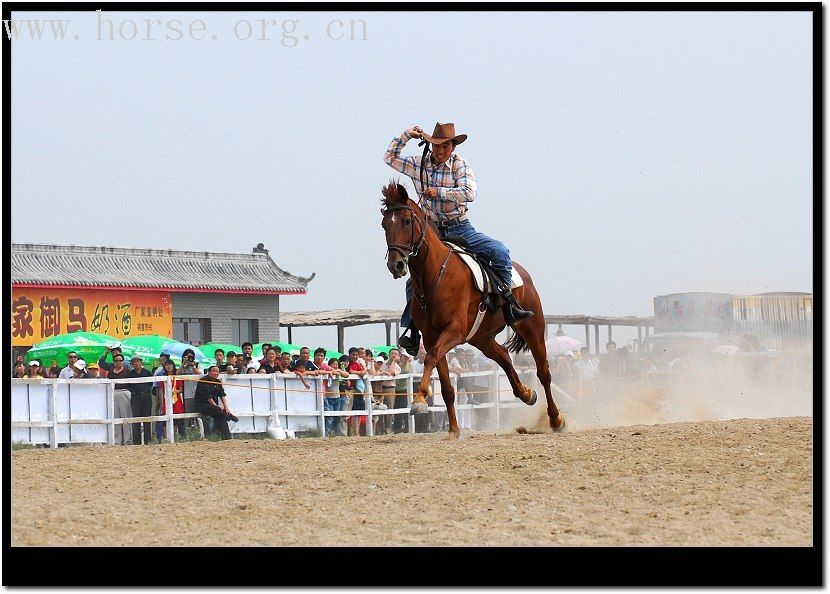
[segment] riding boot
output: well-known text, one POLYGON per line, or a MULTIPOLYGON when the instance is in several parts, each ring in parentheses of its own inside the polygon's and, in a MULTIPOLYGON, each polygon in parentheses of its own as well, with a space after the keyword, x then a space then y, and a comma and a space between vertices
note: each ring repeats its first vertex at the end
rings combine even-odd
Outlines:
POLYGON ((534 312, 522 309, 509 287, 505 289, 502 287, 502 296, 504 301, 502 308, 506 324, 511 326, 517 322, 527 318, 533 316, 534 312))
POLYGON ((417 356, 420 346, 421 338, 420 333, 414 324, 414 322, 411 322, 403 334, 398 340, 398 346, 404 349, 409 354, 414 357, 417 356), (408 337, 407 332, 412 335, 408 337))

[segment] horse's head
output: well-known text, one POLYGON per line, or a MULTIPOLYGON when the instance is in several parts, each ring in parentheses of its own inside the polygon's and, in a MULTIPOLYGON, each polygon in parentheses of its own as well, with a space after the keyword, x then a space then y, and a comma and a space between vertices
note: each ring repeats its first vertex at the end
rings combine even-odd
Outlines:
POLYGON ((419 207, 409 199, 405 188, 401 184, 391 181, 389 185, 383 187, 382 211, 383 217, 381 224, 384 230, 388 249, 387 254, 387 266, 395 279, 405 276, 408 272, 409 259, 417 254, 423 244, 426 232, 426 226, 423 215, 419 207))

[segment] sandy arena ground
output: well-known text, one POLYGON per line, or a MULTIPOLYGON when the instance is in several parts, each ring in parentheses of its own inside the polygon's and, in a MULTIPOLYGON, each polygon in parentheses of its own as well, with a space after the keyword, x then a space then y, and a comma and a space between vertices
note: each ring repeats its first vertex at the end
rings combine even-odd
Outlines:
POLYGON ((812 419, 808 416, 779 418, 689 422, 569 431, 562 433, 477 432, 451 443, 441 434, 426 434, 284 441, 242 440, 125 447, 96 446, 13 451, 12 458, 12 545, 717 545, 812 545, 812 419))

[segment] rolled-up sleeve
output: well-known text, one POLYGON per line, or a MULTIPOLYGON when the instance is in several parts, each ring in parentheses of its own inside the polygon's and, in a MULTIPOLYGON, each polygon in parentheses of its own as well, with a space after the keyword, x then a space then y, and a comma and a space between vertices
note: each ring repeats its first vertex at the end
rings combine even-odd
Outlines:
POLYGON ((401 153, 406 144, 412 137, 408 132, 404 131, 393 139, 389 145, 384 155, 384 162, 397 171, 412 178, 416 175, 417 169, 417 161, 415 157, 401 157, 401 153))

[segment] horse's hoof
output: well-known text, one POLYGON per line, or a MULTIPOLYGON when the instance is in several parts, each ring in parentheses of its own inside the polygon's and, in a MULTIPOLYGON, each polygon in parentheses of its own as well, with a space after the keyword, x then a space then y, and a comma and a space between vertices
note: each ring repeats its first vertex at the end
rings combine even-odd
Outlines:
POLYGON ((529 400, 525 403, 529 406, 533 406, 537 401, 537 394, 535 390, 531 390, 531 396, 529 400))
POLYGON ((454 441, 459 439, 460 435, 460 431, 458 432, 454 432, 450 431, 447 436, 446 439, 448 441, 454 441))
POLYGON ((563 430, 565 426, 565 422, 563 414, 560 411, 555 422, 551 420, 551 428, 555 431, 559 431, 563 430))
POLYGON ((423 414, 428 413, 428 404, 421 402, 413 402, 410 409, 410 415, 423 414))

